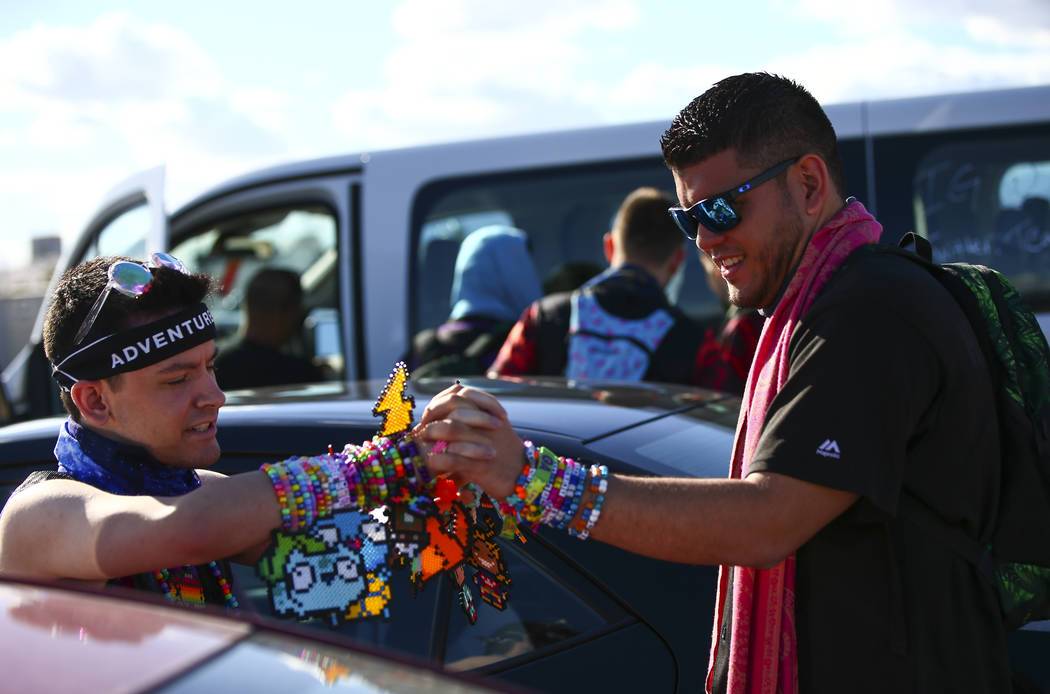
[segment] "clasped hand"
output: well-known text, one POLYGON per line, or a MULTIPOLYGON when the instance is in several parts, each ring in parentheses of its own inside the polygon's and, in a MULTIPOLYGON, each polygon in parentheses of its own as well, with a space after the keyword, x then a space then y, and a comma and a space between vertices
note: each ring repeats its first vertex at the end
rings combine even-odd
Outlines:
POLYGON ((450 474, 459 487, 472 482, 494 498, 502 499, 511 494, 524 462, 523 443, 511 426, 506 413, 495 397, 486 392, 456 383, 433 398, 423 411, 421 421, 413 431, 413 437, 423 442, 427 449, 427 466, 433 474, 450 474), (444 451, 433 447, 440 441, 447 442, 444 451))

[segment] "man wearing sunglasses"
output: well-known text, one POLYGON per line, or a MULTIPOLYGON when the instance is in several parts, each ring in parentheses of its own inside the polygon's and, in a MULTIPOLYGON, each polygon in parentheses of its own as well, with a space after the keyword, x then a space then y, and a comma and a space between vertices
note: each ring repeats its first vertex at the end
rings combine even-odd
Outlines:
MULTIPOLYGON (((278 462, 272 475, 261 470, 228 477, 208 470, 221 454, 216 438, 217 413, 226 400, 215 379, 215 326, 204 300, 212 284, 209 276, 188 274, 181 262, 162 253, 144 263, 117 257, 101 257, 70 269, 56 284, 44 322, 44 347, 70 418, 62 424, 55 449, 58 470, 33 473, 11 496, 0 515, 0 571, 21 576, 115 584, 160 593, 181 604, 237 607, 227 559, 253 562, 269 542, 271 530, 287 525, 289 508, 280 477, 293 468, 278 462)), ((353 461, 321 455, 326 485, 309 488, 333 509, 352 507, 359 497, 351 492, 362 474, 353 461), (332 489, 342 489, 334 506, 332 489)), ((319 501, 297 509, 297 528, 311 523, 319 501)), ((411 461, 418 450, 412 442, 397 449, 411 461)))
MULTIPOLYGON (((974 335, 953 298, 927 273, 907 260, 869 252, 883 229, 859 201, 847 197, 834 130, 820 106, 803 87, 781 77, 758 72, 723 79, 681 111, 662 138, 664 157, 672 173, 680 204, 669 211, 683 232, 716 264, 734 305, 759 309, 767 316, 743 401, 728 479, 632 478, 614 474, 585 493, 580 504, 592 537, 638 553, 672 561, 721 565, 708 685, 715 692, 860 692, 1009 691, 1010 681, 1002 622, 993 588, 976 566, 925 528, 940 524, 983 546, 990 536, 999 494, 1000 465, 993 391, 974 335)), ((430 463, 438 472, 455 471, 495 497, 521 495, 522 445, 492 395, 457 385, 437 396, 423 415, 432 435, 490 445, 497 450, 497 465, 480 464, 446 453, 430 463), (492 416, 483 425, 475 407, 492 416)))

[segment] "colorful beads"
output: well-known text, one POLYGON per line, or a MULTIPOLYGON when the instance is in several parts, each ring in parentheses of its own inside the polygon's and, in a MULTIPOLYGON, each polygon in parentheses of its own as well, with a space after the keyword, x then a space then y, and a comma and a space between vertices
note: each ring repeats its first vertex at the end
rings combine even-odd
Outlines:
POLYGON ((384 505, 388 499, 408 497, 431 496, 430 480, 414 442, 407 435, 396 439, 378 436, 359 445, 348 444, 338 455, 330 451, 324 455, 306 458, 294 457, 280 462, 264 464, 261 468, 269 477, 281 509, 282 527, 292 533, 308 527, 319 517, 330 517, 334 511, 352 507, 370 509, 384 505))
POLYGON ((540 524, 564 530, 581 539, 586 539, 597 520, 604 500, 608 471, 604 466, 587 467, 569 458, 558 457, 546 448, 536 448, 531 441, 524 441, 525 463, 516 481, 514 490, 500 506, 502 511, 517 521, 531 524, 534 529, 540 524), (585 501, 585 493, 590 493, 585 501))
MULTIPOLYGON (((153 572, 153 576, 162 592, 169 601, 178 604, 199 607, 205 604, 204 594, 197 567, 188 565, 177 569, 161 569, 153 572), (174 577, 176 571, 178 576, 174 577)), ((239 605, 226 578, 215 561, 211 561, 208 565, 222 594, 223 602, 227 609, 238 609, 239 605)))

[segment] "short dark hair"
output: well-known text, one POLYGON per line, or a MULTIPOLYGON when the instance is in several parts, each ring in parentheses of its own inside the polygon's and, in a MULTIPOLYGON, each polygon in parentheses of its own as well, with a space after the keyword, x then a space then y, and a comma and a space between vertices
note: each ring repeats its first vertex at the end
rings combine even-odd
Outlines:
MULTIPOLYGON (((195 306, 203 301, 212 289, 212 279, 206 274, 187 275, 165 267, 153 268, 153 281, 147 292, 138 297, 128 297, 117 291, 111 290, 93 326, 80 344, 86 344, 94 340, 170 313, 195 306)), ((79 264, 66 271, 59 280, 50 299, 43 325, 43 344, 46 355, 53 365, 59 363, 74 350, 73 340, 96 300, 108 284, 108 269, 114 263, 120 261, 141 262, 125 256, 102 256, 79 264)), ((66 391, 62 391, 61 398, 67 412, 79 422, 79 412, 66 391)))
POLYGON ((683 246, 683 235, 666 210, 675 203, 668 195, 654 188, 642 187, 631 192, 623 201, 614 220, 612 233, 617 236, 622 249, 627 258, 645 263, 660 264, 668 260, 675 250, 683 246))
POLYGON ((679 170, 693 165, 730 148, 734 149, 741 164, 756 168, 765 168, 799 155, 814 153, 823 159, 838 193, 845 195, 845 181, 834 128, 818 101, 803 87, 790 79, 763 72, 736 75, 721 80, 681 110, 661 138, 664 160, 668 167, 679 170))

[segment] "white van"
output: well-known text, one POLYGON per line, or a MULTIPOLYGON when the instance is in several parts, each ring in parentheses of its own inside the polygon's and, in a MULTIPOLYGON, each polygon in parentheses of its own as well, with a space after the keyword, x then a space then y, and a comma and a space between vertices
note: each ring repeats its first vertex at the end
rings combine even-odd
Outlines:
MULTIPOLYGON (((239 307, 247 280, 262 266, 288 267, 301 275, 309 314, 299 349, 327 368, 333 380, 384 376, 417 332, 446 319, 453 264, 461 240, 475 228, 500 221, 526 230, 541 278, 572 262, 604 263, 600 241, 624 195, 640 185, 653 185, 673 195, 672 178, 660 159, 659 138, 669 122, 661 121, 321 158, 264 169, 230 180, 172 212, 163 209, 163 171, 153 170, 116 188, 55 271, 102 253, 144 257, 148 251, 167 249, 195 270, 207 271, 220 280, 221 292, 211 305, 224 334, 234 333, 240 321, 239 307)), ((930 238, 938 258, 980 262, 1005 271, 1038 311, 1050 315, 1050 88, 1044 87, 831 105, 826 109, 839 135, 848 193, 860 198, 885 226, 885 243, 913 230, 930 238)), ((4 372, 4 387, 18 419, 61 411, 41 345, 42 307, 29 344, 4 372)), ((718 317, 720 310, 705 284, 694 252, 689 263, 668 289, 673 301, 702 321, 718 317)))

